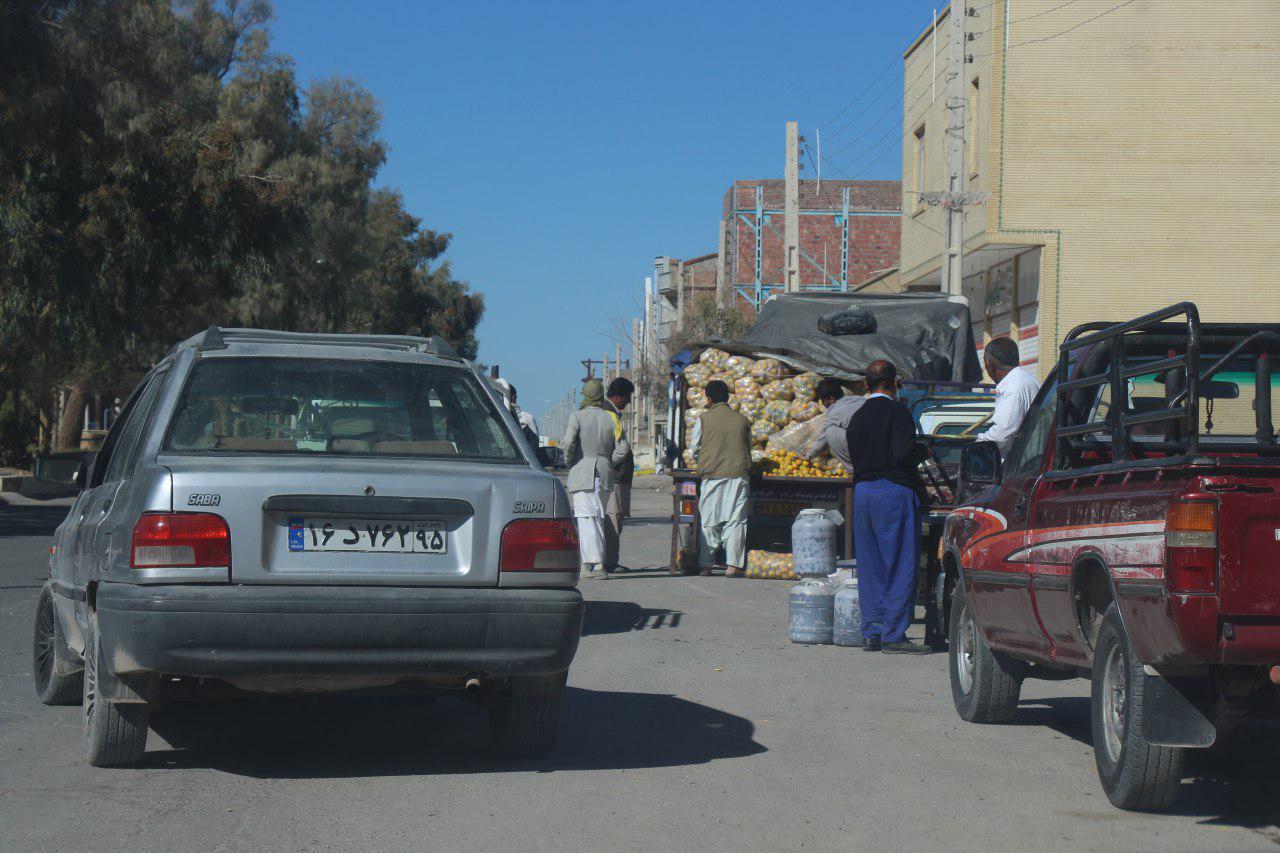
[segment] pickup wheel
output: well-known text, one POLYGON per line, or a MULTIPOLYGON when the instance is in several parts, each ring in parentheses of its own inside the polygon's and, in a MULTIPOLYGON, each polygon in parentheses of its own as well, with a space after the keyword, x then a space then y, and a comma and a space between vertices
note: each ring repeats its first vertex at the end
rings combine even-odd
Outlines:
POLYGON ((33 643, 33 674, 37 698, 46 705, 74 705, 81 701, 83 672, 80 661, 67 645, 56 614, 50 585, 46 584, 41 593, 37 605, 33 643))
POLYGON ((145 702, 129 703, 114 703, 103 697, 111 691, 106 689, 115 677, 106 666, 100 651, 97 617, 93 614, 86 636, 82 705, 83 709, 86 752, 90 764, 97 767, 125 767, 137 765, 144 756, 149 724, 149 707, 145 702))
POLYGON ((549 754, 555 746, 558 738, 562 698, 567 672, 554 676, 535 679, 523 679, 514 684, 504 685, 503 691, 490 705, 488 710, 491 736, 495 751, 502 756, 516 758, 538 758, 549 754))
POLYGON ((1153 745, 1143 735, 1143 705, 1145 670, 1134 654, 1116 606, 1113 602, 1104 615, 1097 636, 1092 674, 1091 706, 1092 732, 1096 763, 1100 782, 1111 803, 1119 808, 1130 810, 1162 810, 1173 803, 1180 785, 1186 752, 1185 748, 1153 745))
POLYGON ((948 649, 950 677, 954 705, 961 719, 976 723, 1000 723, 1009 721, 1016 713, 1023 677, 1023 667, 1013 658, 989 648, 967 602, 963 581, 957 581, 952 602, 948 649))

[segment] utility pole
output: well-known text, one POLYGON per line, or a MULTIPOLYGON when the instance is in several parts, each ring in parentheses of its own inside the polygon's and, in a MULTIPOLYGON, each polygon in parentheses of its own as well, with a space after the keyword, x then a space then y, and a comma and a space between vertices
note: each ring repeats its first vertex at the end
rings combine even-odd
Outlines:
POLYGON ((946 72, 946 102, 948 121, 944 141, 948 177, 945 191, 930 191, 921 194, 921 203, 931 206, 942 206, 947 218, 943 241, 941 275, 942 292, 961 295, 963 279, 964 212, 967 207, 983 203, 989 194, 985 192, 966 192, 966 112, 965 69, 971 58, 965 53, 968 40, 966 18, 968 14, 978 15, 976 10, 965 10, 965 0, 951 0, 948 25, 949 62, 946 72))
POLYGON ((722 219, 719 224, 717 260, 716 265, 716 300, 717 306, 723 309, 730 307, 731 296, 727 280, 726 257, 728 223, 727 219, 722 219))
POLYGON ((947 207, 947 226, 945 234, 945 261, 942 271, 942 291, 949 294, 959 294, 962 289, 963 272, 962 267, 964 214, 963 197, 965 190, 965 64, 966 0, 951 0, 949 19, 949 61, 946 90, 948 123, 944 142, 948 174, 947 189, 951 202, 947 207))
POLYGON ((799 272, 799 175, 798 150, 798 127, 796 122, 786 122, 786 133, 785 201, 784 205, 785 225, 785 239, 784 254, 786 266, 785 275, 785 290, 790 293, 800 291, 799 272))

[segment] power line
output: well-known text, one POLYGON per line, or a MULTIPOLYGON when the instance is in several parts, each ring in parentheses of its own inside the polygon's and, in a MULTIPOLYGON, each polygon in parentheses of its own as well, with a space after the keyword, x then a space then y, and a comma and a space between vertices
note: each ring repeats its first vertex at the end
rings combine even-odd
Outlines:
POLYGON ((1135 0, 1125 0, 1125 1, 1099 14, 1085 20, 1065 30, 1049 36, 1033 39, 1010 45, 1010 49, 1052 40, 1072 32, 1090 23, 1108 15, 1137 1, 1135 0))
POLYGON ((822 130, 826 128, 837 120, 854 105, 869 91, 873 88, 886 73, 897 65, 899 61, 895 56, 868 86, 834 116, 825 123, 820 126, 822 130))

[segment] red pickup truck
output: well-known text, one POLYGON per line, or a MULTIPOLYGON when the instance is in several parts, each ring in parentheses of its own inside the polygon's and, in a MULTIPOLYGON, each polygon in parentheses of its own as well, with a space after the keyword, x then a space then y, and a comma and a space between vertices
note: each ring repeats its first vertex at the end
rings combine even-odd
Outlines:
POLYGON ((1187 748, 1212 746, 1219 734, 1248 716, 1280 717, 1280 454, 1271 417, 1272 355, 1280 352, 1280 325, 1201 324, 1194 304, 1182 303, 1121 324, 1088 324, 1072 331, 1061 346, 1059 363, 1043 386, 1003 461, 994 443, 979 442, 964 449, 961 460, 961 498, 947 520, 940 546, 944 613, 949 629, 949 666, 955 707, 963 719, 984 724, 1008 721, 1015 713, 1024 679, 1090 677, 1092 730, 1098 776, 1111 803, 1126 809, 1166 809, 1176 797, 1187 748))

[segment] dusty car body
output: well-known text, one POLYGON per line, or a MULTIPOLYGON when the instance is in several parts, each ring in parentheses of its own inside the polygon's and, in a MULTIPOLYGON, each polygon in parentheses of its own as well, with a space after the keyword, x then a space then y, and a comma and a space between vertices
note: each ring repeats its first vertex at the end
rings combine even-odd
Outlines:
POLYGON ((1101 784, 1114 805, 1132 809, 1164 809, 1177 795, 1186 749, 1208 747, 1224 732, 1250 716, 1280 718, 1280 460, 1271 414, 1273 353, 1280 351, 1280 326, 1201 324, 1194 304, 1185 303, 1124 323, 1090 324, 1067 335, 1058 367, 1044 384, 1004 461, 989 442, 964 449, 961 482, 977 490, 948 516, 941 552, 947 575, 952 692, 959 715, 972 722, 1003 722, 1014 716, 1023 679, 1090 677, 1095 758, 1101 784))
POLYGON ((177 684, 208 680, 243 691, 291 692, 402 687, 470 696, 487 705, 497 748, 511 754, 543 754, 555 744, 562 688, 580 636, 583 604, 577 588, 577 544, 566 494, 470 364, 436 339, 361 335, 315 335, 214 328, 178 345, 143 378, 97 455, 42 459, 36 475, 83 488, 57 532, 36 623, 36 687, 44 701, 84 705, 89 762, 104 766, 136 764, 145 749, 148 711, 177 684))

